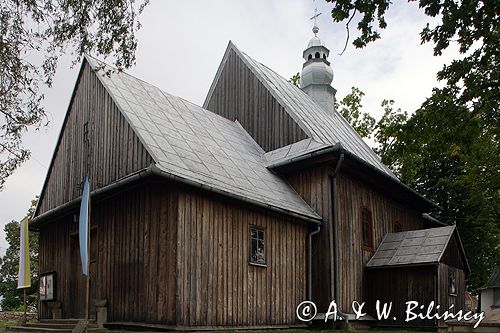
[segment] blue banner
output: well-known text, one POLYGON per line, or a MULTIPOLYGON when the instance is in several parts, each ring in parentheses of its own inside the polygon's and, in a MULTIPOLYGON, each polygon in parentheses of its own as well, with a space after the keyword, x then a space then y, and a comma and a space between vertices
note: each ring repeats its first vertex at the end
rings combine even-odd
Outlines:
POLYGON ((79 220, 79 238, 80 252, 82 267, 82 272, 84 276, 88 276, 88 262, 89 230, 89 201, 90 197, 89 188, 89 179, 86 175, 85 179, 82 197, 81 202, 79 220))

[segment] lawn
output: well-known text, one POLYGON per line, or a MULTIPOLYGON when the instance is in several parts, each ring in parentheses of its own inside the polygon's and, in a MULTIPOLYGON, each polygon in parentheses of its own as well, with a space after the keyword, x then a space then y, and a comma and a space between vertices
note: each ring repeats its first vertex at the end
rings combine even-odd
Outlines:
MULTIPOLYGON (((253 332, 260 333, 346 333, 350 331, 330 330, 325 330, 313 329, 309 330, 301 329, 278 329, 274 330, 256 330, 253 332)), ((419 331, 397 330, 388 330, 384 331, 382 330, 360 331, 351 331, 349 332, 362 333, 430 333, 428 332, 419 331)), ((0 331, 2 331, 7 327, 16 325, 14 321, 0 321, 0 331)), ((225 331, 223 332, 248 333, 253 330, 247 330, 241 331, 236 330, 232 331, 225 331)), ((115 332, 124 333, 128 331, 115 330, 117 331, 109 330, 110 333, 115 332)))
MULTIPOLYGON (((312 329, 308 330, 302 329, 279 329, 275 330, 258 330, 254 332, 261 333, 348 333, 346 332, 353 333, 351 332, 358 333, 430 333, 432 332, 427 332, 415 330, 414 331, 408 330, 380 330, 376 329, 363 331, 363 330, 344 331, 340 330, 330 330, 312 329)), ((249 331, 232 331, 241 333, 246 332, 251 332, 249 331)))
POLYGON ((15 324, 15 322, 13 321, 0 321, 0 328, 4 328, 10 326, 14 326, 15 324))

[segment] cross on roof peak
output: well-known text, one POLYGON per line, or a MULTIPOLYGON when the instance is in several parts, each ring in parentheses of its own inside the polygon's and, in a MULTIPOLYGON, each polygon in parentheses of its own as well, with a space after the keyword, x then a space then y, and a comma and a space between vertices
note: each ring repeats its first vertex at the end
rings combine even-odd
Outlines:
POLYGON ((317 6, 314 10, 314 16, 311 17, 310 20, 314 20, 313 32, 315 35, 316 36, 319 30, 319 28, 317 26, 317 17, 318 17, 323 13, 319 12, 318 14, 317 6))

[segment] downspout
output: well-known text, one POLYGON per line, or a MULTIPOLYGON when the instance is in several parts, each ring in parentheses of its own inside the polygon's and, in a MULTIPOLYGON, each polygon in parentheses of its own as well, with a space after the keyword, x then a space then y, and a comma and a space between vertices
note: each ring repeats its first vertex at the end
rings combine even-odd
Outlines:
POLYGON ((312 237, 320 232, 321 226, 319 223, 316 227, 316 229, 308 234, 307 253, 307 299, 308 301, 312 301, 312 237))
MULTIPOLYGON (((335 298, 338 303, 340 302, 340 294, 339 287, 340 283, 339 270, 339 240, 338 223, 337 200, 337 176, 344 161, 344 151, 341 147, 340 153, 340 157, 334 172, 331 176, 331 192, 332 204, 333 226, 334 256, 335 256, 334 260, 334 292, 335 298)), ((336 304, 338 307, 337 311, 339 315, 345 319, 346 324, 348 324, 348 316, 340 310, 340 304, 336 304)))

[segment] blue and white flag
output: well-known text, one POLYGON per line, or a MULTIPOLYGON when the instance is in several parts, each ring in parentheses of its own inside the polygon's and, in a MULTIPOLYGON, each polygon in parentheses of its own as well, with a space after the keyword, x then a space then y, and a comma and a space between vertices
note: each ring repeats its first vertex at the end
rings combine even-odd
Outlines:
POLYGON ((80 252, 82 267, 82 271, 84 276, 88 276, 88 262, 89 224, 89 201, 90 197, 89 188, 89 177, 86 176, 85 179, 81 202, 80 212, 79 219, 79 238, 80 252))

